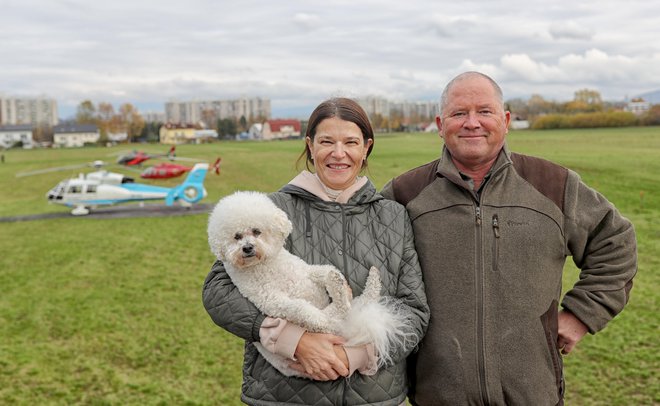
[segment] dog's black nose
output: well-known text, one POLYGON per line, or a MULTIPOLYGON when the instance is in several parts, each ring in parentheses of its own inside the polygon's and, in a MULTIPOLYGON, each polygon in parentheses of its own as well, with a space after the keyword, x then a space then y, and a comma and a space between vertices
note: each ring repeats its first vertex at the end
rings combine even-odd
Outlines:
POLYGON ((254 250, 254 246, 251 244, 245 244, 242 248, 242 250, 245 256, 251 256, 255 254, 254 250))

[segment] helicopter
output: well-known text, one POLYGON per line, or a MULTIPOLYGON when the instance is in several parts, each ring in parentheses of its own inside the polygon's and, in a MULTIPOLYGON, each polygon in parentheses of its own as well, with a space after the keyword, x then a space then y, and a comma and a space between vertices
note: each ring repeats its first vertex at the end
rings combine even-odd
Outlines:
POLYGON ((164 154, 152 154, 142 151, 134 150, 127 154, 119 155, 117 159, 117 163, 126 166, 141 166, 142 163, 150 159, 159 158, 166 158, 172 161, 178 160, 179 161, 188 161, 195 162, 195 159, 189 158, 176 157, 175 153, 176 147, 172 146, 168 152, 164 154))
MULTIPOLYGON (((148 179, 166 179, 181 176, 183 173, 191 171, 193 167, 170 163, 162 163, 146 168, 140 175, 141 178, 148 179)), ((211 167, 218 176, 220 173, 220 165, 221 159, 219 156, 211 167)))
POLYGON ((206 197, 207 193, 203 185, 209 166, 207 163, 198 163, 192 169, 184 181, 175 187, 169 188, 130 182, 123 182, 118 184, 106 183, 83 176, 62 181, 50 190, 46 196, 49 202, 73 208, 71 214, 78 216, 89 214, 91 209, 104 205, 111 205, 128 202, 141 202, 149 200, 164 200, 167 206, 172 206, 176 201, 183 206, 188 207, 206 197))

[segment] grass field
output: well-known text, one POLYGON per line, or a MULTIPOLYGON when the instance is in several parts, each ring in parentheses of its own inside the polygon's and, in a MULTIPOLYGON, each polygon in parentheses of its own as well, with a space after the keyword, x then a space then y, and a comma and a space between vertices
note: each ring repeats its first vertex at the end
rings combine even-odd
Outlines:
MULTIPOLYGON (((201 285, 213 260, 206 242, 206 215, 178 217, 103 220, 70 218, 0 224, 0 405, 240 405, 242 342, 214 326, 201 305, 201 285)), ((639 247, 639 270, 628 308, 598 335, 586 337, 575 352, 566 358, 567 405, 660 405, 660 359, 658 301, 660 289, 660 127, 569 131, 513 132, 508 136, 510 149, 551 159, 579 172, 585 181, 603 193, 635 224, 639 247)), ((274 142, 226 142, 197 146, 179 146, 176 154, 210 160, 220 154, 223 159, 222 176, 209 175, 206 182, 209 203, 237 189, 273 191, 297 174, 294 164, 302 148, 302 140, 274 142)), ((4 151, 5 163, 0 165, 0 217, 67 210, 46 204, 45 193, 58 181, 76 172, 62 172, 16 179, 15 172, 86 162, 96 159, 113 160, 109 155, 126 147, 60 150, 4 151)), ((436 135, 418 134, 378 135, 368 174, 380 188, 393 176, 438 157, 441 143, 436 135)), ((570 260, 566 268, 565 287, 570 286, 578 276, 570 260)), ((153 152, 167 149, 161 146, 143 146, 153 152)))

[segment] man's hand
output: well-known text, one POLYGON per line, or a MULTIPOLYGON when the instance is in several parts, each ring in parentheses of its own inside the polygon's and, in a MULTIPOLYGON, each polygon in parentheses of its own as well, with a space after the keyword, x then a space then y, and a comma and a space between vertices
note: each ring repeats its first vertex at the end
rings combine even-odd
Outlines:
POLYGON ((563 355, 569 354, 588 331, 587 326, 582 323, 578 318, 568 311, 564 310, 561 310, 558 315, 558 334, 557 345, 563 355))
POLYGON ((329 334, 313 333, 305 332, 302 336, 295 351, 294 355, 298 361, 291 364, 290 367, 300 372, 308 375, 311 379, 322 381, 334 380, 341 376, 348 376, 349 371, 347 367, 347 361, 345 352, 342 347, 338 347, 341 352, 339 357, 336 347, 344 344, 343 338, 335 335, 329 334), (344 358, 340 358, 342 352, 344 358))

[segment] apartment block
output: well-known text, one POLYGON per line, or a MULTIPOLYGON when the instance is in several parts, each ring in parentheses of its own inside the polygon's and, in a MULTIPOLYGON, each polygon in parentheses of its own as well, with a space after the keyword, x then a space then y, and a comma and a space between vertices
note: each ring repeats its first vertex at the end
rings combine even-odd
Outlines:
POLYGON ((240 98, 242 99, 207 101, 167 102, 165 105, 165 117, 166 121, 171 123, 194 124, 202 122, 214 124, 218 119, 223 119, 230 118, 239 119, 244 116, 246 120, 253 119, 259 117, 266 119, 270 118, 271 114, 271 104, 270 99, 254 98, 240 98))
POLYGON ((42 125, 55 126, 59 123, 57 104, 56 100, 44 97, 30 98, 7 97, 0 95, 0 125, 31 125, 35 127, 42 125))

